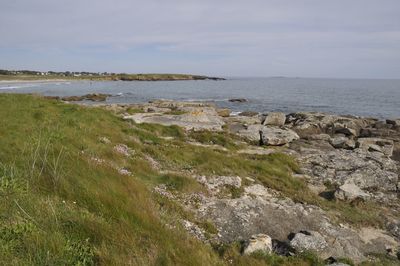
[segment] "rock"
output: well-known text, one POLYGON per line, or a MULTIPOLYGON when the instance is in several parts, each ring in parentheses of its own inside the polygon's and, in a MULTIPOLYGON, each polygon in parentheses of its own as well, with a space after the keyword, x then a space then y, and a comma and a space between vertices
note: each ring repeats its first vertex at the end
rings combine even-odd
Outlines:
POLYGON ((259 114, 258 112, 250 111, 245 111, 240 113, 237 115, 242 116, 251 117, 258 116, 259 114))
POLYGON ((217 112, 219 116, 224 117, 229 117, 231 112, 229 109, 217 109, 217 112))
POLYGON ((311 140, 317 140, 330 141, 331 139, 330 135, 322 133, 323 134, 312 134, 306 137, 306 139, 311 140))
POLYGON ((400 220, 399 220, 395 218, 386 218, 386 229, 394 236, 400 241, 400 220))
POLYGON ((387 119, 386 122, 388 124, 398 127, 400 127, 400 119, 387 119))
POLYGON ((336 133, 341 133, 346 135, 347 136, 358 136, 359 134, 356 129, 352 128, 343 127, 343 126, 334 125, 334 127, 333 131, 336 133))
POLYGON ((260 144, 274 146, 280 146, 291 142, 294 140, 299 139, 299 136, 293 131, 289 129, 283 129, 271 127, 260 125, 251 125, 244 129, 239 131, 238 134, 243 137, 251 141, 255 142, 259 142, 260 144))
POLYGON ((293 238, 290 240, 290 244, 296 251, 300 252, 309 251, 313 251, 318 252, 324 250, 328 245, 323 236, 318 232, 313 231, 309 232, 305 231, 301 231, 301 232, 295 234, 293 238))
POLYGON ((114 151, 128 157, 134 154, 134 151, 127 146, 128 145, 123 144, 119 144, 115 146, 114 147, 114 151))
POLYGON ((238 176, 214 176, 210 177, 202 176, 195 176, 196 180, 200 183, 206 186, 209 191, 215 194, 218 194, 222 188, 229 186, 231 187, 240 188, 241 186, 242 179, 238 176))
POLYGON ((123 117, 127 120, 132 120, 138 123, 151 123, 164 125, 168 126, 172 125, 176 125, 184 128, 187 130, 201 130, 222 131, 222 127, 225 123, 213 107, 191 106, 178 107, 180 111, 185 113, 177 115, 172 114, 152 113, 140 113, 123 117))
POLYGON ((167 108, 163 107, 162 108, 155 106, 147 106, 143 108, 144 112, 149 113, 161 113, 170 112, 172 111, 171 108, 167 108))
POLYGON ((281 129, 277 128, 263 127, 261 130, 261 144, 273 146, 279 146, 284 145, 293 141, 299 139, 299 137, 296 132, 293 131, 289 129, 281 129))
POLYGON ((341 133, 345 134, 349 136, 358 136, 361 129, 366 127, 372 123, 372 120, 370 119, 361 118, 348 116, 341 116, 322 113, 316 112, 303 112, 299 113, 292 113, 287 116, 287 122, 292 125, 292 129, 298 133, 301 137, 305 137, 311 134, 329 133, 327 134, 341 133))
POLYGON ((239 124, 242 126, 246 126, 254 124, 261 124, 261 118, 258 116, 244 116, 238 115, 236 116, 232 116, 224 118, 224 121, 229 125, 235 124, 239 124))
POLYGON ((393 155, 394 143, 392 140, 383 139, 379 138, 359 138, 356 143, 356 147, 364 150, 381 152, 382 153, 389 157, 393 155))
POLYGON ((130 171, 124 168, 120 168, 119 170, 118 168, 118 173, 122 175, 128 175, 128 176, 132 174, 130 171))
POLYGON ((349 183, 355 184, 361 189, 372 193, 374 197, 383 197, 388 198, 395 196, 397 183, 399 178, 398 169, 396 162, 386 157, 383 153, 371 152, 361 149, 350 150, 340 149, 336 149, 330 150, 321 146, 310 146, 306 147, 302 144, 295 148, 298 154, 294 154, 302 164, 302 171, 307 175, 311 177, 308 182, 321 185, 327 182, 334 184, 343 185, 349 183), (382 196, 377 192, 383 192, 382 196))
POLYGON ((284 125, 286 120, 286 116, 284 113, 276 112, 271 112, 273 113, 268 113, 263 122, 263 125, 281 126, 283 126, 284 125))
POLYGON ((250 125, 238 131, 237 134, 242 137, 250 141, 259 143, 261 139, 260 135, 260 131, 262 130, 264 126, 263 125, 255 124, 254 125, 250 125))
POLYGON ((263 252, 268 253, 272 252, 273 248, 272 247, 272 241, 271 237, 265 234, 256 234, 258 235, 253 235, 247 242, 243 252, 246 255, 259 251, 263 252))
POLYGON ((229 102, 234 102, 241 103, 249 101, 248 100, 244 98, 232 98, 234 99, 229 99, 229 102))
POLYGON ((357 198, 365 199, 369 198, 369 195, 363 191, 356 185, 351 183, 348 183, 341 186, 336 190, 335 194, 335 198, 345 201, 347 200, 349 201, 353 200, 357 198))
POLYGON ((350 150, 355 148, 356 146, 356 145, 355 141, 346 137, 340 136, 336 136, 331 139, 330 140, 330 144, 335 148, 339 148, 350 149, 350 150))
POLYGON ((329 266, 350 266, 350 265, 345 263, 339 262, 334 262, 326 265, 329 266))
POLYGON ((319 207, 307 204, 297 203, 278 192, 258 184, 252 184, 243 188, 244 192, 237 198, 221 198, 210 196, 197 197, 192 202, 190 209, 194 211, 200 219, 211 220, 217 228, 219 233, 217 238, 220 243, 230 243, 244 239, 248 239, 259 232, 266 232, 272 239, 273 251, 285 255, 293 254, 292 248, 285 245, 289 232, 299 232, 304 235, 293 235, 290 240, 296 239, 293 243, 297 250, 311 249, 322 258, 334 257, 339 258, 344 257, 352 259, 356 263, 366 260, 366 255, 372 252, 384 254, 387 246, 391 248, 396 241, 391 236, 381 234, 366 234, 346 225, 338 224, 336 220, 331 221, 330 215, 319 207))
POLYGON ((101 101, 105 101, 108 97, 113 96, 109 94, 93 93, 92 94, 88 94, 81 96, 67 96, 60 98, 64 101, 83 101, 85 100, 90 101, 94 101, 98 102, 101 101))
POLYGON ((389 129, 393 128, 394 125, 387 123, 386 123, 383 121, 377 121, 376 123, 372 124, 372 128, 377 129, 389 129))
POLYGON ((349 139, 345 137, 339 136, 335 137, 334 136, 331 140, 330 138, 330 144, 335 148, 343 148, 345 144, 349 139))
POLYGON ((185 229, 185 230, 198 239, 202 241, 204 241, 207 239, 204 234, 203 230, 197 225, 187 220, 182 220, 182 225, 185 229))

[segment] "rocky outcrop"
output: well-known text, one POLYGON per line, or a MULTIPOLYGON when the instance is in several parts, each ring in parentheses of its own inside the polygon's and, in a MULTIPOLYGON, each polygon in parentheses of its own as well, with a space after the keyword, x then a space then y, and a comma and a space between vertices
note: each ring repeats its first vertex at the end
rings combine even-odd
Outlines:
POLYGON ((173 107, 176 113, 139 113, 131 115, 125 115, 123 119, 132 120, 138 123, 151 123, 164 125, 168 126, 175 125, 185 128, 187 130, 200 130, 221 131, 222 127, 225 123, 214 108, 210 106, 193 105, 192 103, 187 105, 183 103, 165 102, 161 102, 156 106, 159 108, 173 107))
POLYGON ((312 134, 329 133, 329 134, 340 133, 344 134, 348 136, 358 136, 362 128, 364 128, 371 123, 372 120, 349 116, 343 116, 333 115, 322 113, 308 112, 310 113, 303 112, 298 113, 292 113, 287 116, 287 122, 291 125, 292 129, 298 133, 302 137, 312 134))
POLYGON ((353 151, 341 149, 330 149, 325 146, 309 143, 307 147, 303 147, 307 144, 301 144, 296 147, 298 154, 296 155, 302 163, 304 173, 309 176, 308 182, 315 184, 323 184, 327 182, 334 184, 343 185, 346 183, 353 183, 363 190, 372 192, 378 197, 382 196, 387 197, 390 195, 395 196, 397 192, 398 174, 398 167, 395 161, 387 158, 383 153, 371 151, 366 151, 359 149, 353 151))
POLYGON ((245 240, 245 254, 260 250, 267 252, 273 251, 279 254, 291 254, 291 249, 295 252, 314 251, 324 259, 332 257, 337 258, 346 257, 358 262, 366 260, 366 254, 371 252, 386 253, 386 249, 390 247, 397 251, 396 240, 382 231, 366 228, 359 230, 350 228, 349 226, 333 223, 323 210, 315 206, 311 205, 296 203, 290 199, 282 196, 279 192, 266 188, 258 183, 245 187, 243 194, 237 198, 220 198, 213 196, 197 195, 195 200, 185 202, 195 202, 192 208, 200 218, 212 220, 218 229, 217 241, 225 243, 241 240, 245 240), (270 243, 270 238, 272 243, 272 249, 270 243))
POLYGON ((250 141, 260 143, 261 145, 278 146, 284 145, 293 141, 294 140, 299 139, 299 136, 293 131, 289 129, 284 129, 273 127, 269 127, 261 125, 251 125, 246 128, 238 132, 239 135, 250 141))
MULTIPOLYGON (((189 130, 208 130, 219 131, 226 130, 241 137, 241 140, 234 138, 239 148, 235 149, 193 142, 187 144, 218 150, 229 155, 264 160, 268 155, 279 151, 292 155, 299 163, 299 173, 293 177, 304 180, 311 189, 308 193, 314 193, 323 197, 337 206, 356 206, 373 202, 381 208, 379 212, 382 216, 382 229, 350 225, 334 214, 335 209, 329 211, 315 205, 293 201, 290 196, 264 186, 255 177, 237 176, 202 175, 201 173, 189 173, 203 187, 201 192, 182 195, 168 192, 168 188, 158 187, 157 193, 172 200, 176 200, 187 209, 193 212, 200 221, 212 221, 218 232, 212 236, 212 241, 219 243, 230 243, 238 241, 245 244, 242 251, 244 255, 259 251, 268 253, 272 252, 287 256, 307 251, 316 252, 322 259, 347 257, 357 262, 368 260, 368 254, 374 253, 385 254, 390 250, 392 255, 396 253, 400 244, 400 225, 399 221, 400 205, 398 198, 400 185, 399 178, 399 165, 396 159, 398 153, 400 159, 400 132, 395 121, 379 121, 375 119, 317 113, 296 113, 286 116, 281 113, 269 113, 263 122, 261 115, 229 115, 227 110, 217 112, 214 106, 203 103, 188 103, 165 101, 155 101, 139 108, 146 113, 124 114, 124 118, 133 120, 137 123, 154 123, 166 125, 177 125, 189 130)), ((197 224, 185 220, 182 224, 186 230, 202 241, 210 241, 206 233, 197 224)), ((160 169, 160 165, 154 165, 153 169, 160 169)), ((152 159, 147 158, 151 165, 152 159)))

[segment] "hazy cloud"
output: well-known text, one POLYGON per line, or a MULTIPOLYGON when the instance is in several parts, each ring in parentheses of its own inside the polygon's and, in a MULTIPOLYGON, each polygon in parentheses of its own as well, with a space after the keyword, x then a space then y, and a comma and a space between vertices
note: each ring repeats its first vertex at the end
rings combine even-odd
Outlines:
POLYGON ((400 2, 396 0, 338 0, 332 1, 310 0, 251 0, 247 1, 229 0, 168 0, 131 1, 127 0, 103 1, 99 0, 34 0, 14 0, 0 3, 0 68, 29 68, 36 69, 144 72, 188 72, 218 75, 257 76, 285 75, 290 76, 307 76, 400 78, 400 2))

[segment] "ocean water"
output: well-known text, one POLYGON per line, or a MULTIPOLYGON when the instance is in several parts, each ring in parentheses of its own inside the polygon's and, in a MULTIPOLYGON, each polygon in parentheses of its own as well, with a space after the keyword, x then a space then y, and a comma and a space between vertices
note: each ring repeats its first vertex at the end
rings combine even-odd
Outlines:
POLYGON ((106 93, 114 95, 106 101, 112 103, 130 103, 145 102, 156 99, 168 99, 190 101, 207 101, 214 102, 217 106, 229 108, 233 111, 237 112, 250 110, 260 112, 280 111, 286 113, 302 111, 316 111, 374 117, 382 119, 389 118, 400 118, 400 80, 348 79, 286 78, 230 78, 224 81, 159 81, 155 82, 139 81, 130 82, 116 81, 101 82, 81 81, 40 83, 0 83, 0 92, 6 93, 38 93, 50 96, 62 96, 81 95, 89 93, 106 93), (233 98, 244 98, 249 101, 242 103, 232 103, 227 100, 233 98))

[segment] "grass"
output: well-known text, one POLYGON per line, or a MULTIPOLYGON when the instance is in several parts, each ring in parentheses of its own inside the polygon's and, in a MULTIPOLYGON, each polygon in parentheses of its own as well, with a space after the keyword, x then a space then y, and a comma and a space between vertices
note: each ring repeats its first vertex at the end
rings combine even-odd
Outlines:
MULTIPOLYGON (((158 179, 158 175, 149 170, 144 161, 140 161, 136 158, 129 159, 108 151, 112 148, 98 141, 99 136, 105 136, 115 143, 125 143, 131 148, 140 151, 141 144, 130 140, 125 132, 130 131, 130 126, 106 111, 62 104, 56 101, 47 101, 33 96, 1 94, 0 99, 1 104, 0 115, 3 125, 0 130, 0 161, 2 165, 1 178, 0 228, 1 234, 0 261, 13 265, 65 265, 77 264, 81 265, 104 264, 108 265, 145 264, 175 264, 196 265, 203 261, 208 264, 221 264, 222 262, 210 248, 191 238, 182 230, 174 231, 169 229, 163 224, 157 203, 143 179, 147 178, 158 179), (140 178, 121 176, 110 165, 99 165, 92 163, 89 158, 94 155, 102 159, 112 160, 114 164, 130 166, 140 178)), ((184 188, 181 182, 174 181, 184 188)))
MULTIPOLYGON (((124 121, 108 111, 98 108, 71 105, 37 96, 25 95, 0 94, 0 264, 6 262, 10 265, 221 265, 229 264, 242 265, 314 265, 318 258, 304 256, 286 258, 270 255, 241 256, 237 246, 213 249, 188 235, 180 226, 180 219, 192 220, 211 235, 216 233, 216 229, 210 221, 196 221, 193 215, 174 202, 151 192, 154 186, 165 184, 169 190, 179 193, 193 193, 204 189, 189 175, 230 175, 251 177, 297 201, 315 204, 336 213, 339 218, 362 224, 366 216, 375 222, 376 216, 369 206, 359 207, 323 200, 312 194, 302 180, 292 176, 292 172, 299 172, 299 168, 293 158, 284 154, 256 155, 238 154, 234 152, 237 147, 234 138, 220 133, 198 132, 185 132, 179 127, 142 124, 124 121), (228 148, 229 152, 190 145, 185 142, 193 139, 203 143, 220 145, 228 148), (118 144, 126 144, 134 153, 131 157, 114 152, 113 147, 118 144), (177 174, 161 174, 145 159, 149 155, 159 163, 161 167, 177 174), (132 172, 132 177, 118 174, 119 168, 125 168, 132 172), (105 136, 111 143, 100 141, 105 136)), ((235 188, 228 188, 232 197, 239 197, 242 191, 235 188)))

